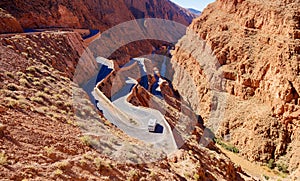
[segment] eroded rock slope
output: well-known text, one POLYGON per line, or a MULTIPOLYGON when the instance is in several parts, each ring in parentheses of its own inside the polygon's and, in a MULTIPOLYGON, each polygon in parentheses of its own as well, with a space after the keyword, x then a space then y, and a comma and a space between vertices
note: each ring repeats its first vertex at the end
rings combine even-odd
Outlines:
POLYGON ((233 0, 218 0, 206 8, 201 16, 193 21, 186 36, 179 42, 173 54, 173 61, 175 73, 174 86, 187 100, 198 113, 204 117, 205 122, 209 124, 210 112, 216 108, 219 100, 212 99, 213 91, 211 86, 216 79, 211 79, 210 74, 206 72, 205 62, 214 62, 215 70, 221 71, 219 85, 212 86, 227 97, 225 109, 219 120, 221 124, 218 130, 214 130, 218 136, 227 138, 239 149, 241 154, 252 161, 268 162, 272 158, 278 162, 286 164, 291 172, 299 167, 299 152, 300 148, 299 129, 300 108, 299 104, 300 80, 299 73, 300 51, 300 13, 299 9, 300 1, 296 0, 290 1, 275 0, 271 1, 233 0), (205 46, 212 50, 205 53, 212 53, 216 58, 200 57, 205 46), (187 72, 189 77, 183 76, 183 72, 187 72), (196 92, 190 88, 195 87, 196 92), (192 86, 189 80, 193 80, 192 86), (204 40, 206 44, 200 41, 204 40))

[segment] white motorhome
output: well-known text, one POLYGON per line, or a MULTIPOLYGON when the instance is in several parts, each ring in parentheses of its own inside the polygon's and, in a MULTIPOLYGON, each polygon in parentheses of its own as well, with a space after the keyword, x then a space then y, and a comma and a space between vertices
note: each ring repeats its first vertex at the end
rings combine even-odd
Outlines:
POLYGON ((157 120, 155 119, 150 119, 148 123, 148 128, 149 132, 154 132, 157 125, 157 120))

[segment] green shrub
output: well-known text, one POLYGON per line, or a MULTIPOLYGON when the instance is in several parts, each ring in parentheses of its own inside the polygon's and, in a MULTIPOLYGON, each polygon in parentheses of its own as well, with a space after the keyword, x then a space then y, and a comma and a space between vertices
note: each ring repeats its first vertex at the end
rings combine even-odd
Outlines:
POLYGON ((271 169, 273 169, 275 165, 274 164, 274 159, 270 159, 267 164, 267 167, 271 169))
POLYGON ((196 179, 198 181, 200 178, 199 174, 195 173, 193 177, 195 181, 196 179))
POLYGON ((57 169, 52 173, 56 176, 59 176, 63 174, 63 171, 61 169, 57 169))
POLYGON ((44 91, 45 93, 50 94, 50 89, 46 87, 45 86, 44 91))
POLYGON ((46 151, 47 156, 49 156, 55 152, 55 148, 52 146, 50 147, 46 146, 45 148, 44 146, 45 153, 46 151))
POLYGON ((284 173, 288 173, 288 166, 283 163, 277 163, 276 166, 278 169, 280 171, 284 173))
POLYGON ((215 143, 219 144, 221 146, 227 150, 232 152, 235 153, 239 153, 238 147, 237 149, 236 147, 232 145, 228 145, 221 141, 222 140, 218 138, 214 138, 215 143))
POLYGON ((263 175, 263 177, 267 180, 271 179, 270 178, 269 176, 263 175))
POLYGON ((97 141, 90 136, 89 135, 85 135, 81 137, 80 136, 80 140, 83 141, 81 142, 88 146, 96 146, 97 145, 97 141))
POLYGON ((0 153, 0 165, 6 165, 7 163, 7 155, 6 157, 5 153, 1 152, 3 153, 0 153))

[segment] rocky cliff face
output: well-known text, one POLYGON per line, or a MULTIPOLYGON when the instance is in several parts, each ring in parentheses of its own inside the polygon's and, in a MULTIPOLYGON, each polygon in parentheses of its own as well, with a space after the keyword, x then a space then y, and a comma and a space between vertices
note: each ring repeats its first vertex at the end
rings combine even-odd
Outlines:
POLYGON ((98 29, 104 30, 123 22, 124 22, 138 18, 148 17, 157 18, 162 18, 177 21, 186 25, 190 23, 194 17, 193 15, 167 0, 159 1, 151 1, 147 0, 141 1, 125 1, 121 0, 107 1, 109 0, 101 1, 84 0, 76 1, 59 0, 51 1, 53 0, 41 1, 21 1, 23 2, 15 1, 5 0, 0 2, 0 7, 8 11, 19 20, 23 28, 36 28, 59 27, 79 28, 98 29))
POLYGON ((136 19, 145 18, 158 18, 171 20, 187 25, 191 23, 193 18, 197 17, 196 16, 185 9, 180 7, 177 5, 168 0, 137 0, 124 0, 128 8, 132 13, 136 19))
POLYGON ((0 8, 0 34, 5 33, 18 33, 23 32, 23 30, 21 26, 17 20, 11 15, 6 11, 0 8))
POLYGON ((80 28, 97 29, 104 29, 111 26, 124 21, 133 19, 133 17, 127 9, 122 0, 112 1, 98 1, 96 4, 94 1, 88 0, 77 1, 57 0, 53 1, 49 0, 45 1, 21 1, 23 2, 5 0, 0 2, 0 7, 8 11, 19 20, 23 28, 36 28, 59 27, 80 28), (116 16, 118 12, 119 16, 116 16))
MULTIPOLYGON (((0 1, 0 7, 6 10, 17 18, 23 28, 29 29, 36 28, 75 28, 98 29, 102 32, 119 24, 139 18, 160 18, 175 21, 185 25, 189 25, 195 16, 184 9, 172 3, 168 0, 158 1, 142 0, 144 1, 132 1, 116 0, 112 1, 108 0, 101 1, 85 0, 76 1, 60 0, 35 1, 33 2, 28 0, 20 2, 8 0, 0 1)), ((122 65, 128 62, 130 58, 137 57, 143 55, 149 54, 162 43, 158 41, 143 40, 143 41, 134 42, 119 48, 117 51, 112 54, 109 58, 117 60, 119 65, 122 65)))
POLYGON ((240 149, 242 155, 253 161, 267 161, 273 158, 278 161, 282 159, 289 167, 291 172, 299 166, 299 122, 300 110, 299 103, 300 79, 299 74, 300 46, 300 13, 299 9, 300 1, 282 1, 278 0, 270 1, 228 0, 219 0, 206 8, 202 15, 193 21, 186 36, 179 42, 173 54, 173 61, 175 72, 175 87, 208 122, 210 116, 209 112, 213 110, 217 100, 211 99, 214 92, 211 88, 212 80, 209 73, 205 71, 205 63, 217 60, 216 70, 222 71, 221 82, 217 87, 228 98, 224 116, 220 119, 222 123, 218 131, 219 136, 229 136, 232 143, 240 149), (193 85, 189 86, 187 79, 182 72, 188 73, 193 85), (202 52, 206 45, 212 52, 202 52), (212 55, 211 58, 203 57, 204 53, 212 55), (198 37, 207 43, 196 41, 198 37), (191 90, 194 85, 196 92, 191 90))

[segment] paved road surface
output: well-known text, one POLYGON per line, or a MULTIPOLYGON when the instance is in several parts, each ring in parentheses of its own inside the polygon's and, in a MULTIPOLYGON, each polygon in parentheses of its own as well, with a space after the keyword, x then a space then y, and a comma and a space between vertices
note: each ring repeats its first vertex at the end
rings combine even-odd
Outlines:
MULTIPOLYGON (((174 152, 177 148, 171 129, 164 117, 159 111, 153 109, 140 107, 136 107, 127 102, 127 98, 130 93, 131 89, 137 82, 129 77, 128 76, 125 86, 119 90, 119 92, 112 98, 113 102, 110 101, 100 90, 95 88, 93 92, 93 95, 98 102, 97 107, 102 110, 105 117, 112 123, 129 135, 136 138, 148 143, 152 143, 156 148, 159 148, 168 154, 174 152), (149 132, 147 126, 149 119, 158 119, 158 125, 155 133, 149 132)), ((145 74, 145 67, 142 59, 134 59, 139 62, 142 74, 145 74)))

